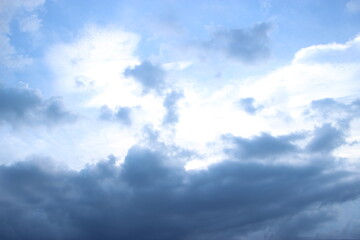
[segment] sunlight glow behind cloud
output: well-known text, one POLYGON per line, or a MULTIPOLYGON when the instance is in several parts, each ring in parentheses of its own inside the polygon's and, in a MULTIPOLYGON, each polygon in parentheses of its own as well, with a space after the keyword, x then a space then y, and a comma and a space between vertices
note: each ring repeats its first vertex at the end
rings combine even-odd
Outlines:
POLYGON ((0 240, 78 239, 219 240, 228 239, 267 240, 327 238, 360 238, 359 185, 360 177, 360 49, 358 1, 326 0, 304 2, 266 1, 171 1, 96 2, 90 1, 0 0, 0 240))

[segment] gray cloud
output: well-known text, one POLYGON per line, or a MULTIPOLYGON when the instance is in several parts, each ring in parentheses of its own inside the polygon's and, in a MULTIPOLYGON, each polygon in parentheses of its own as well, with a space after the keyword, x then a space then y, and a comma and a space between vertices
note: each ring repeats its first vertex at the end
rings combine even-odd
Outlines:
POLYGON ((104 120, 117 121, 121 122, 122 124, 130 126, 132 123, 132 111, 133 111, 131 107, 119 107, 114 111, 113 112, 110 108, 106 106, 102 106, 100 110, 100 119, 104 120))
POLYGON ((163 121, 164 124, 173 124, 178 122, 178 118, 179 118, 177 110, 177 104, 180 99, 184 97, 183 93, 178 91, 173 91, 166 95, 166 96, 163 104, 166 109, 166 114, 163 121))
POLYGON ((248 138, 237 137, 230 134, 223 136, 223 139, 233 144, 224 150, 230 157, 242 160, 250 160, 259 159, 263 160, 268 159, 276 159, 282 156, 289 157, 290 154, 319 154, 324 157, 328 158, 332 151, 343 145, 347 144, 344 137, 344 133, 339 129, 328 123, 321 126, 317 127, 311 132, 305 132, 273 137, 266 133, 247 139, 248 138), (299 147, 294 143, 298 140, 302 140, 306 139, 310 136, 305 147, 299 147))
POLYGON ((270 55, 270 44, 269 33, 272 28, 272 24, 268 23, 258 23, 247 29, 224 29, 216 31, 213 35, 211 39, 203 44, 203 47, 206 49, 216 51, 221 53, 230 58, 235 59, 244 63, 256 63, 260 61, 266 60, 270 55))
MULTIPOLYGON (((238 158, 260 158, 283 155, 290 156, 300 148, 290 142, 301 136, 293 135, 278 137, 262 135, 253 139, 233 138, 234 142, 240 147, 246 147, 245 152, 229 155, 229 159, 210 166, 207 170, 185 171, 183 167, 172 162, 182 162, 182 155, 174 155, 173 148, 162 144, 151 149, 145 147, 135 146, 129 150, 123 164, 117 165, 117 159, 112 156, 94 165, 89 165, 80 171, 74 171, 56 167, 47 160, 30 160, 0 167, 0 238, 5 239, 78 239, 131 239, 168 240, 237 239, 248 234, 272 226, 274 230, 271 236, 277 236, 281 239, 294 239, 302 233, 310 231, 330 219, 322 210, 328 206, 359 198, 359 180, 356 173, 335 168, 336 159, 326 154, 323 161, 309 161, 304 165, 261 163, 253 161, 238 161, 238 158), (318 213, 308 214, 308 209, 317 209, 318 213)), ((321 131, 334 131, 325 126, 320 132, 316 129, 314 135, 321 136, 321 131)), ((308 152, 305 157, 312 158, 312 153, 308 152)))
POLYGON ((342 132, 338 129, 329 124, 324 124, 324 125, 315 129, 313 137, 309 143, 306 147, 308 151, 313 152, 317 152, 328 153, 340 146, 346 143, 342 132))
POLYGON ((306 236, 311 235, 312 231, 319 229, 323 224, 332 220, 336 219, 336 214, 326 209, 324 210, 322 209, 317 211, 313 210, 308 212, 300 213, 300 214, 282 219, 276 227, 276 228, 271 230, 268 235, 266 239, 271 240, 285 240, 318 239, 320 238, 307 238, 306 236))
POLYGON ((0 122, 5 122, 11 125, 16 126, 23 124, 42 124, 51 125, 63 122, 71 122, 75 120, 76 116, 65 108, 61 98, 55 97, 48 99, 43 99, 40 94, 36 91, 26 87, 13 88, 0 86, 0 122))
POLYGON ((142 85, 143 90, 143 94, 145 94, 152 90, 153 90, 159 93, 160 92, 164 89, 165 85, 165 71, 159 66, 152 63, 148 61, 143 61, 141 64, 136 66, 132 68, 127 68, 124 72, 124 76, 128 77, 132 77, 142 85))
POLYGON ((234 146, 225 150, 226 153, 235 158, 247 160, 256 158, 261 159, 272 158, 291 153, 299 152, 299 148, 291 141, 304 137, 301 135, 292 135, 275 137, 270 135, 266 133, 261 134, 261 135, 248 139, 240 137, 237 137, 230 135, 223 136, 225 140, 228 140, 234 144, 234 146))
POLYGON ((310 111, 306 111, 304 114, 312 118, 319 118, 322 120, 331 121, 336 124, 343 129, 348 129, 351 120, 356 117, 360 115, 360 100, 358 99, 354 100, 349 103, 344 103, 334 99, 330 98, 321 99, 317 100, 311 102, 311 107, 310 111))

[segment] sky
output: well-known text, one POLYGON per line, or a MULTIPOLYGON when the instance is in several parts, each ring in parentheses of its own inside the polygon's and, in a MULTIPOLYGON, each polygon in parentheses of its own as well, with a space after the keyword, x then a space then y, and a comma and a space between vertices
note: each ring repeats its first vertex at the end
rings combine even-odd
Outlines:
POLYGON ((89 240, 93 239, 164 240, 243 240, 360 239, 360 0, 152 0, 117 1, 113 0, 0 0, 0 239, 13 240, 89 240))

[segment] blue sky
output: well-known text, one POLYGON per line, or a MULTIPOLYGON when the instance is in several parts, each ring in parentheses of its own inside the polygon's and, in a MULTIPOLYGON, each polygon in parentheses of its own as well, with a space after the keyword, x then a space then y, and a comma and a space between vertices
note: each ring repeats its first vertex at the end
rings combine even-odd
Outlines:
POLYGON ((0 239, 173 239, 177 240, 228 239, 272 240, 291 239, 360 239, 359 185, 360 155, 360 0, 307 0, 181 1, 175 0, 137 1, 0 0, 0 239))

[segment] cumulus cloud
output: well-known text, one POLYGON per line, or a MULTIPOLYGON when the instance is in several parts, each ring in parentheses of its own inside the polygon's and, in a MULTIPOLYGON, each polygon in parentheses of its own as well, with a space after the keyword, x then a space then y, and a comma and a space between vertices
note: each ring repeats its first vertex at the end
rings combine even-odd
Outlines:
POLYGON ((360 90, 358 82, 360 65, 359 58, 359 44, 358 37, 345 43, 317 45, 301 49, 295 55, 291 64, 280 68, 256 80, 250 79, 244 83, 232 86, 238 89, 237 94, 243 98, 254 98, 259 105, 264 107, 257 115, 264 117, 273 117, 278 119, 275 121, 266 121, 271 124, 272 131, 277 131, 282 132, 285 126, 289 126, 293 123, 292 128, 294 132, 296 128, 300 131, 306 124, 308 129, 312 128, 314 124, 319 124, 324 122, 335 123, 336 127, 341 124, 345 125, 350 123, 351 118, 345 117, 352 111, 356 111, 356 104, 351 104, 350 111, 348 111, 346 105, 358 98, 360 90), (315 102, 325 99, 332 99, 340 104, 334 104, 332 109, 325 111, 325 105, 329 105, 329 109, 331 104, 323 102, 324 111, 315 110, 316 106, 321 102, 315 102), (304 117, 303 112, 309 111, 310 118, 304 117), (345 108, 338 107, 343 104, 345 108), (313 105, 314 109, 309 105, 313 105), (339 119, 343 119, 342 123, 339 119))
MULTIPOLYGON (((280 138, 268 135, 253 139, 238 139, 238 145, 244 144, 251 145, 250 149, 261 149, 267 146, 285 146, 284 150, 275 147, 275 150, 266 149, 260 155, 253 151, 241 156, 234 154, 227 160, 211 165, 205 170, 187 171, 178 164, 172 163, 182 161, 183 155, 174 153, 171 147, 163 144, 151 149, 147 147, 133 146, 128 152, 123 163, 119 166, 114 155, 94 165, 89 165, 80 171, 76 171, 57 167, 46 159, 34 159, 5 166, 0 165, 0 187, 2 191, 0 198, 0 237, 7 239, 137 239, 143 238, 156 240, 175 239, 183 240, 188 239, 238 239, 258 230, 265 230, 271 226, 273 230, 271 236, 278 236, 282 239, 291 239, 315 228, 323 222, 327 222, 330 218, 324 212, 328 206, 359 198, 360 194, 357 186, 360 182, 355 172, 336 170, 334 158, 327 156, 324 161, 310 161, 303 165, 261 163, 250 161, 238 161, 239 158, 261 157, 284 155, 297 151, 298 147, 289 142, 289 136, 280 138)), ((305 158, 313 158, 310 152, 305 158)), ((154 137, 148 141, 156 141, 154 137)))
MULTIPOLYGON (((260 79, 230 79, 229 84, 209 95, 207 91, 198 91, 209 83, 201 73, 195 73, 196 83, 178 81, 182 91, 168 89, 166 68, 172 79, 182 79, 182 70, 192 71, 186 62, 171 62, 164 66, 148 61, 139 61, 134 52, 140 37, 117 29, 91 26, 83 30, 77 40, 50 47, 46 57, 53 70, 58 90, 68 94, 75 91, 75 100, 86 98, 85 105, 74 101, 86 113, 94 117, 91 107, 96 106, 96 114, 100 114, 101 124, 91 117, 64 132, 32 131, 30 127, 23 135, 28 148, 36 145, 34 152, 52 152, 53 156, 60 155, 63 161, 86 165, 77 171, 57 166, 48 159, 34 157, 25 161, 0 165, 0 239, 124 239, 175 240, 262 239, 247 237, 258 232, 267 233, 266 239, 298 239, 315 235, 316 229, 332 232, 324 224, 338 220, 343 204, 360 198, 358 168, 344 168, 347 158, 338 158, 336 151, 352 144, 348 139, 354 119, 358 118, 360 111, 359 100, 349 99, 358 94, 357 79, 359 68, 356 52, 359 46, 358 38, 343 44, 329 44, 301 49, 291 64, 275 71, 260 79), (213 163, 189 172, 182 166, 197 158, 213 163), (105 156, 110 153, 114 153, 104 160, 91 165, 99 155, 105 156), (160 131, 140 131, 146 126, 160 131), (339 207, 339 211, 330 211, 332 206, 339 207), (196 84, 200 85, 199 89, 192 88, 196 84), (308 119, 316 121, 307 124, 308 119), (173 130, 169 135, 168 126, 173 130)), ((75 120, 75 115, 65 108, 61 98, 44 99, 39 92, 23 86, 18 88, 0 87, 0 123, 14 126, 42 124, 48 125, 75 120)), ((217 29, 207 41, 201 42, 201 48, 216 58, 220 56, 247 64, 258 63, 270 57, 270 23, 259 23, 247 29, 217 29)), ((36 31, 42 22, 34 15, 18 27, 23 31, 36 31)), ((28 153, 11 138, 5 146, 13 146, 10 151, 28 153)), ((0 128, 4 132, 3 139, 16 134, 5 128, 0 128)), ((349 237, 358 236, 360 231, 353 230, 349 237)), ((270 1, 261 1, 267 9, 270 1)), ((352 226, 355 230, 360 223, 356 222, 352 226)), ((229 75, 224 71, 224 80, 229 75)))
POLYGON ((204 49, 218 52, 229 58, 237 60, 244 63, 254 63, 262 61, 267 59, 270 55, 270 44, 269 33, 272 28, 272 24, 263 22, 265 23, 259 23, 254 25, 250 28, 246 29, 224 29, 215 31, 211 39, 203 44, 204 49))
POLYGON ((53 97, 49 99, 43 99, 40 93, 25 86, 21 86, 16 88, 0 86, 0 121, 15 126, 26 124, 42 124, 51 125, 63 122, 70 122, 75 120, 76 116, 68 110, 65 107, 61 98, 57 97, 53 97))
POLYGON ((124 72, 124 76, 128 77, 132 77, 138 82, 142 85, 143 90, 143 94, 147 94, 150 90, 154 90, 155 92, 159 93, 164 89, 165 85, 165 71, 159 66, 154 64, 149 61, 144 61, 139 65, 137 65, 131 68, 127 68, 124 72))

